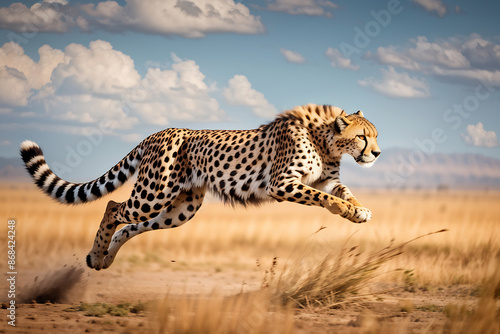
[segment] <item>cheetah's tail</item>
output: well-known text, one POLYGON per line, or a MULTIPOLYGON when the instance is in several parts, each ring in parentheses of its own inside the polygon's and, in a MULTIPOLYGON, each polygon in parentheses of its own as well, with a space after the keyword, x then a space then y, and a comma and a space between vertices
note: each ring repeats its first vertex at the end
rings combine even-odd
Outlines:
POLYGON ((41 148, 34 142, 26 140, 21 145, 20 152, 27 170, 32 177, 36 185, 47 194, 58 201, 65 204, 79 204, 95 200, 113 191, 120 186, 134 174, 142 157, 142 150, 140 145, 135 148, 117 164, 99 178, 87 183, 73 183, 63 180, 52 171, 46 162, 41 148))

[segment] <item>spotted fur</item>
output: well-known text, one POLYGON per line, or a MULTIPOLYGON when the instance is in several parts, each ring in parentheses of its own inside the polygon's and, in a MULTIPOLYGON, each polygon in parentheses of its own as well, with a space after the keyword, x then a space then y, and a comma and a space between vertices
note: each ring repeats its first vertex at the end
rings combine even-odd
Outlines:
POLYGON ((348 188, 339 182, 339 170, 342 154, 351 154, 360 165, 371 165, 380 153, 377 143, 377 129, 359 112, 349 115, 337 107, 314 105, 310 104, 287 111, 279 115, 273 122, 253 130, 207 130, 167 129, 149 136, 116 165, 99 178, 87 183, 73 183, 62 180, 50 170, 38 145, 28 140, 21 144, 21 156, 36 185, 53 198, 63 203, 77 204, 95 200, 117 188, 137 171, 138 177, 129 199, 123 203, 109 202, 94 241, 94 245, 87 258, 88 266, 97 270, 111 265, 120 247, 131 238, 146 231, 178 227, 191 219, 200 207, 207 191, 217 195, 227 203, 247 205, 276 200, 323 207, 355 223, 368 222, 371 218, 371 212, 354 197, 348 188), (119 230, 115 231, 118 224, 128 224, 119 230))

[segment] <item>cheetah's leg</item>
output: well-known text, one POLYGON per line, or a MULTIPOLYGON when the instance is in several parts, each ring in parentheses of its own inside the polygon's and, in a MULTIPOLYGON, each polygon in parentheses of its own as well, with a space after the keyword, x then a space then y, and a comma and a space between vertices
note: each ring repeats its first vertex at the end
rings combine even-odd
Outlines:
POLYGON ((348 187, 342 184, 338 178, 333 178, 328 177, 325 181, 317 183, 318 184, 313 184, 313 187, 319 190, 340 198, 351 203, 355 206, 359 207, 363 207, 363 206, 352 193, 348 187))
POLYGON ((363 206, 356 198, 352 193, 348 187, 340 183, 339 183, 337 184, 336 184, 331 192, 332 195, 338 197, 351 203, 357 207, 363 207, 363 206))
POLYGON ((332 195, 340 198, 353 204, 358 216, 363 218, 367 221, 371 220, 372 216, 372 212, 361 204, 352 193, 348 187, 340 183, 335 185, 332 191, 332 195))
POLYGON ((135 236, 148 231, 159 229, 165 229, 179 227, 194 217, 198 209, 201 207, 204 197, 205 189, 198 189, 183 192, 179 194, 173 203, 171 210, 165 209, 156 217, 146 222, 142 222, 137 224, 128 224, 116 232, 113 236, 105 257, 103 263, 102 269, 108 268, 113 262, 119 249, 129 240, 135 236))
POLYGON ((101 268, 103 259, 109 246, 112 237, 115 232, 117 226, 116 217, 117 212, 121 204, 113 201, 109 201, 107 205, 105 213, 103 218, 98 229, 94 242, 93 247, 87 256, 86 260, 87 264, 90 268, 94 268, 98 270, 101 268))
POLYGON ((300 203, 298 204, 312 205, 324 207, 334 214, 338 214, 354 223, 361 223, 366 222, 371 219, 371 212, 363 207, 358 207, 343 199, 303 184, 298 181, 294 181, 284 184, 283 186, 274 188, 271 187, 269 191, 271 196, 279 200, 283 200, 300 203))
POLYGON ((314 185, 315 188, 339 198, 344 200, 354 205, 356 211, 358 211, 360 216, 362 215, 361 211, 364 211, 364 216, 366 216, 366 221, 369 221, 371 219, 372 215, 371 211, 362 205, 352 193, 347 186, 341 184, 337 177, 334 179, 319 183, 314 185))

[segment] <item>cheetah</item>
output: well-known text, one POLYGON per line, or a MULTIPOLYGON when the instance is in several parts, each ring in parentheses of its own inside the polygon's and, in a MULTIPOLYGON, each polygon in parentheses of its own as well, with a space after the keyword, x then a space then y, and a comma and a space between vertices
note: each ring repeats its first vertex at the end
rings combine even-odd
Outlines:
POLYGON ((291 109, 280 114, 270 123, 253 130, 197 130, 170 128, 151 135, 144 140, 104 175, 87 183, 72 183, 61 179, 50 169, 39 146, 32 141, 24 141, 21 145, 21 155, 27 170, 39 188, 54 199, 64 204, 77 204, 93 201, 115 190, 133 175, 138 174, 131 196, 126 202, 118 203, 111 200, 108 204, 97 232, 93 246, 86 259, 87 265, 96 270, 108 268, 113 262, 119 250, 128 240, 146 231, 179 227, 193 218, 201 206, 207 191, 217 196, 230 205, 241 204, 245 206, 270 201, 287 201, 305 205, 322 207, 355 223, 368 222, 372 217, 371 211, 363 206, 339 179, 339 170, 342 154, 350 154, 359 165, 370 166, 376 161, 381 152, 377 143, 378 130, 363 116, 361 111, 348 115, 338 107, 310 104, 291 109), (127 225, 116 231, 119 224, 127 225))

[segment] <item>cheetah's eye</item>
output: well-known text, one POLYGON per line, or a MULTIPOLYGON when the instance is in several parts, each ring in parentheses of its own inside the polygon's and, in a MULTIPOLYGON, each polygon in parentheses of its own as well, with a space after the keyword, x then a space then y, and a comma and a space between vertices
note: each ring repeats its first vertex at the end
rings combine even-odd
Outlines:
POLYGON ((357 135, 357 138, 361 140, 365 140, 365 136, 363 135, 357 135))

